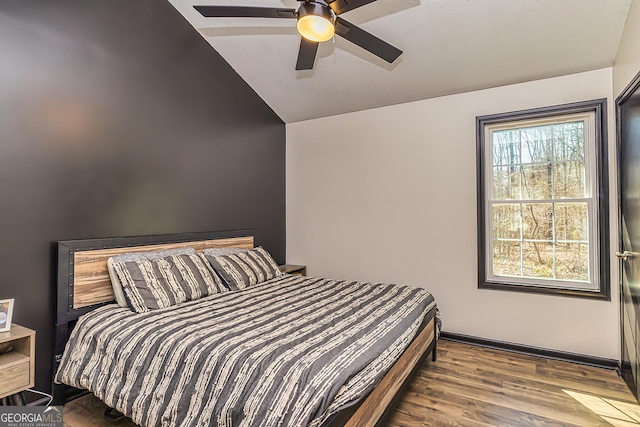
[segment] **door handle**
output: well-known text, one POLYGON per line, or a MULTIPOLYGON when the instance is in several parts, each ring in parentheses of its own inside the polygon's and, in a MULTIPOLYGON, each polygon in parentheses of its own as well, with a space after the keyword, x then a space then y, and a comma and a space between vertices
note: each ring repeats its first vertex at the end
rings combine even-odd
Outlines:
POLYGON ((616 252, 616 257, 625 261, 634 256, 634 253, 629 251, 625 251, 623 252, 616 252))

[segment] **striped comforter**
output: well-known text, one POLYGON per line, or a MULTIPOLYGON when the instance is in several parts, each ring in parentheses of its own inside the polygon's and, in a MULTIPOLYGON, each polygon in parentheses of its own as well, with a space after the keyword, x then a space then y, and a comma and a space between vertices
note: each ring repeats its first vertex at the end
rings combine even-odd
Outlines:
POLYGON ((286 275, 241 291, 227 292, 171 307, 140 314, 112 305, 97 309, 79 319, 66 348, 55 381, 91 391, 106 403, 144 426, 318 426, 338 411, 357 402, 373 388, 413 339, 426 315, 435 305, 433 298, 425 289, 394 285, 342 281, 286 275))

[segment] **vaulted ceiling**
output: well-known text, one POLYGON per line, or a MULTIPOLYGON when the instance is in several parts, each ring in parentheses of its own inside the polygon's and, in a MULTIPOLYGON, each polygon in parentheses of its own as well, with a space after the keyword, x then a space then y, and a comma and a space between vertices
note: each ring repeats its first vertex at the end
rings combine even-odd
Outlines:
POLYGON ((404 51, 398 60, 389 64, 340 37, 320 45, 314 69, 309 71, 295 71, 299 39, 295 20, 254 18, 204 18, 192 8, 194 4, 298 8, 297 0, 169 0, 183 15, 285 122, 292 122, 440 96, 608 67, 613 64, 625 22, 632 0, 379 0, 341 16, 404 51))

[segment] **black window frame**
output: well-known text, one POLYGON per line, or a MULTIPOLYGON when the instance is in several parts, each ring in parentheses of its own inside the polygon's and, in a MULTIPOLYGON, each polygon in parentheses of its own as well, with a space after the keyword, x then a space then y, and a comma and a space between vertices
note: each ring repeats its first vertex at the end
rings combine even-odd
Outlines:
POLYGON ((476 117, 477 198, 478 260, 478 289, 486 289, 522 292, 605 300, 611 301, 610 270, 609 189, 607 108, 607 98, 586 101, 476 117), (485 184, 485 144, 485 130, 486 126, 523 120, 541 119, 580 113, 594 113, 595 121, 595 138, 597 197, 599 249, 597 256, 599 264, 599 291, 543 286, 536 286, 525 284, 517 284, 517 279, 510 282, 487 281, 486 249, 485 184))

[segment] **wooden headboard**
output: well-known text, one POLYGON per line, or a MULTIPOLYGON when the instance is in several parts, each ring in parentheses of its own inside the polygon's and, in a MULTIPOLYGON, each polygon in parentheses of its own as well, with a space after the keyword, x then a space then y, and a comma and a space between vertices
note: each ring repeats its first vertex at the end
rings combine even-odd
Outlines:
MULTIPOLYGON (((57 295, 56 340, 54 358, 54 373, 56 372, 62 353, 76 320, 81 316, 99 307, 114 301, 114 296, 107 268, 107 258, 126 253, 189 247, 193 247, 199 252, 205 249, 231 247, 251 249, 254 245, 253 233, 249 230, 233 231, 197 233, 77 240, 58 241, 58 272, 57 295)), ((54 384, 54 397, 57 402, 66 401, 66 389, 54 384)))
POLYGON ((78 309, 115 300, 109 275, 107 269, 107 262, 108 258, 125 253, 139 252, 187 247, 194 248, 198 252, 210 248, 235 247, 249 249, 253 248, 253 236, 220 239, 170 243, 122 248, 98 249, 73 252, 73 260, 69 270, 73 269, 73 278, 70 278, 70 286, 74 289, 70 296, 70 308, 78 309))

